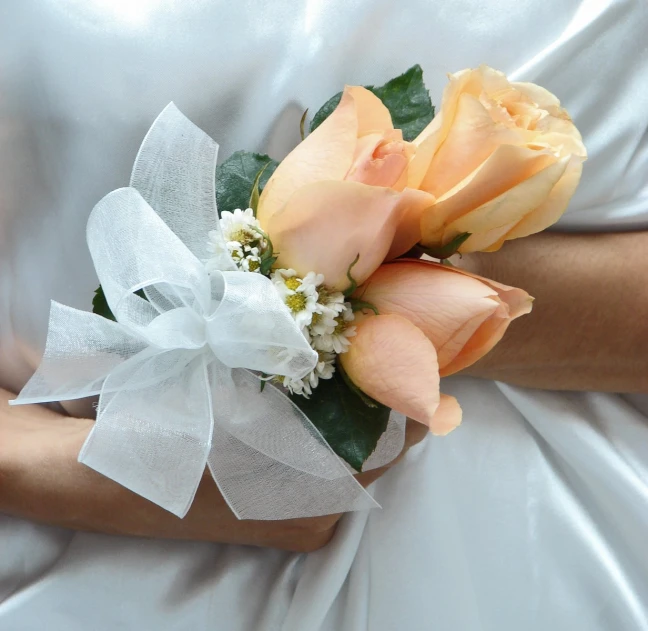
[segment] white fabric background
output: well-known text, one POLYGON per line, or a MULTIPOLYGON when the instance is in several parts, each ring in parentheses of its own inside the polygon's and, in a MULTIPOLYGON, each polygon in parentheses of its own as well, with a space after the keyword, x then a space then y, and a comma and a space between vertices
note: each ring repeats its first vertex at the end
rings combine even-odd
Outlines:
MULTIPOLYGON (((304 107, 316 108, 344 83, 381 83, 419 61, 437 104, 448 72, 486 62, 521 80, 540 82, 561 98, 583 133, 590 155, 581 187, 561 225, 566 229, 628 229, 648 226, 648 9, 644 0, 408 0, 308 0, 301 2, 150 0, 21 0, 0 5, 0 385, 18 390, 37 365, 44 344, 49 299, 87 309, 96 280, 84 240, 86 218, 95 202, 108 191, 125 184, 138 145, 156 114, 171 100, 221 144, 221 159, 237 148, 266 150, 279 158, 298 138, 298 120, 304 107)), ((373 487, 383 510, 347 516, 330 547, 308 556, 233 546, 139 540, 69 532, 0 516, 0 631, 110 631, 121 629, 260 631, 391 631, 395 629, 447 631, 607 631, 648 629, 648 428, 643 397, 536 392, 464 378, 446 381, 445 390, 461 398, 465 424, 446 439, 429 439, 373 487)))

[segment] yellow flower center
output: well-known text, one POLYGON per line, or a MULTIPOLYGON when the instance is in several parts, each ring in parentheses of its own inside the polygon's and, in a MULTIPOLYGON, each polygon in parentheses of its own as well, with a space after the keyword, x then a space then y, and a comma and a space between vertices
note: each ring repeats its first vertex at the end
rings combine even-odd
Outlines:
POLYGON ((251 260, 248 266, 250 271, 253 272, 260 268, 260 264, 259 262, 255 260, 251 260))
POLYGON ((290 308, 293 313, 297 313, 303 311, 307 304, 307 298, 301 293, 296 293, 289 296, 285 299, 285 304, 290 308))
POLYGON ((296 277, 292 277, 285 280, 285 284, 289 289, 294 291, 298 289, 301 285, 301 281, 297 278, 296 277))
POLYGON ((313 325, 313 326, 318 324, 321 318, 321 316, 319 313, 315 312, 314 312, 312 316, 312 320, 311 325, 313 325))
POLYGON ((230 234, 230 240, 239 242, 243 245, 249 244, 257 238, 252 235, 244 229, 240 229, 230 234))
POLYGON ((347 322, 340 318, 336 318, 337 325, 336 326, 334 332, 334 334, 339 335, 343 333, 346 330, 347 326, 347 322))

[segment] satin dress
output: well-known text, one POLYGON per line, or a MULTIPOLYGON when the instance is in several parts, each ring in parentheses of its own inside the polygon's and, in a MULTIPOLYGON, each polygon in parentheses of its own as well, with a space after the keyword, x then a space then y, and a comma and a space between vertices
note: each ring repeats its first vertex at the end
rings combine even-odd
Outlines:
MULTIPOLYGON (((540 83, 559 96, 582 132, 589 154, 581 185, 558 229, 606 231, 648 228, 648 7, 644 0, 320 0, 289 1, 139 0, 15 0, 0 4, 0 386, 18 392, 38 364, 44 348, 50 299, 87 310, 97 281, 85 241, 85 223, 94 204, 109 191, 126 184, 138 146, 155 117, 170 100, 219 142, 221 160, 237 149, 260 150, 280 158, 299 140, 299 119, 306 106, 313 111, 345 83, 380 84, 420 62, 433 99, 438 105, 447 73, 486 62, 515 79, 540 83)), ((72 532, 0 515, 0 631, 222 630, 227 631, 622 631, 648 630, 648 407, 644 396, 536 391, 463 377, 447 378, 443 391, 458 397, 465 412, 462 426, 446 438, 428 438, 371 488, 383 509, 346 515, 331 545, 309 556, 240 546, 138 539, 72 532)))

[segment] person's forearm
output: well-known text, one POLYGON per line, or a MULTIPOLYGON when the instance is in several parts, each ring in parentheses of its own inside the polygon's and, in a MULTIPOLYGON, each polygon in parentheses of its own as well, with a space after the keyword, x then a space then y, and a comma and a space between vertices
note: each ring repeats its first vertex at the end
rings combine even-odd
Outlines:
POLYGON ((465 269, 507 284, 523 288, 536 298, 532 313, 513 322, 500 344, 480 362, 466 370, 465 374, 541 389, 629 392, 648 392, 648 324, 646 316, 648 309, 648 231, 638 233, 573 235, 546 233, 506 243, 500 252, 466 256, 457 264, 465 269))
MULTIPOLYGON (((69 418, 37 405, 10 407, 7 402, 16 396, 0 389, 0 512, 49 524, 79 530, 121 535, 197 540, 252 545, 304 552, 318 549, 332 537, 339 515, 277 521, 238 520, 229 508, 209 473, 205 473, 191 508, 184 519, 180 519, 77 461, 77 456, 93 424, 92 420, 69 418)), ((408 420, 404 450, 398 458, 388 465, 357 475, 356 479, 365 487, 383 474, 405 454, 408 448, 424 439, 428 432, 427 426, 408 420)))

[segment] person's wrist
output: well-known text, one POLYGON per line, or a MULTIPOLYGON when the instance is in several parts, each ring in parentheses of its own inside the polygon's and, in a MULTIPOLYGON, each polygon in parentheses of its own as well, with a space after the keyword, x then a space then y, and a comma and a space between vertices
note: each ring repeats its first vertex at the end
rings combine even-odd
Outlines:
POLYGON ((0 409, 0 512, 28 517, 38 518, 41 500, 48 497, 53 489, 64 488, 71 469, 78 465, 77 458, 80 449, 92 426, 92 420, 65 417, 40 406, 9 407, 7 402, 12 396, 3 397, 0 409))
POLYGON ((486 278, 493 279, 493 265, 492 255, 483 253, 471 253, 473 254, 455 255, 449 259, 454 266, 464 271, 486 278))

